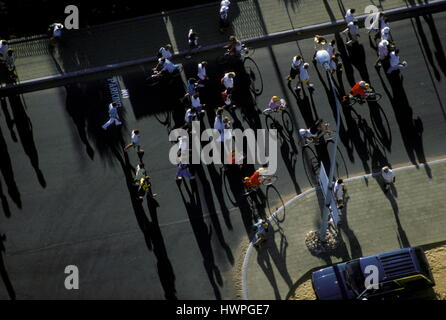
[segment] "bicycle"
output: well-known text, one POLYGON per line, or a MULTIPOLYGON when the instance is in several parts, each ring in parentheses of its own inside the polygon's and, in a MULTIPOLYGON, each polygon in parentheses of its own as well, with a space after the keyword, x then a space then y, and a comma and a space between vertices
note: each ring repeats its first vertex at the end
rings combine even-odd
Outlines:
POLYGON ((264 110, 262 112, 265 116, 266 127, 269 129, 280 129, 281 127, 282 126, 278 125, 277 121, 273 116, 273 114, 277 113, 281 113, 283 127, 285 128, 288 133, 292 133, 294 129, 294 125, 291 116, 287 110, 287 105, 284 99, 280 99, 281 104, 278 108, 274 109, 269 107, 264 110))
POLYGON ((372 90, 366 93, 368 94, 364 97, 360 97, 349 95, 345 97, 343 102, 348 106, 352 106, 357 103, 371 102, 375 102, 380 100, 382 97, 382 95, 372 90))
POLYGON ((299 130, 299 134, 301 138, 299 142, 300 143, 302 148, 306 147, 312 144, 319 145, 319 144, 322 138, 325 141, 332 141, 336 135, 336 131, 327 129, 329 128, 329 123, 324 123, 322 127, 317 135, 312 135, 309 131, 308 129, 301 129, 299 130))

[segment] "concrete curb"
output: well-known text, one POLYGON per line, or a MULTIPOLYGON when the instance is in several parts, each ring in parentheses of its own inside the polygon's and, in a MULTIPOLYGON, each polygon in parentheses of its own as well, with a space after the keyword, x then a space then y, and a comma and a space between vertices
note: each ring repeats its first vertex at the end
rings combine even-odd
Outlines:
MULTIPOLYGON (((248 263, 253 251, 253 242, 251 241, 246 252, 242 268, 242 300, 249 300, 248 295, 247 281, 248 273, 248 263)), ((315 187, 308 190, 296 196, 290 200, 282 207, 273 214, 269 221, 271 223, 274 217, 295 202, 299 200, 309 194, 319 189, 319 187, 315 187)), ((393 170, 395 173, 405 171, 412 169, 418 169, 421 167, 428 165, 428 166, 437 164, 446 163, 446 159, 440 159, 438 160, 434 160, 418 166, 414 165, 407 166, 394 168, 393 170)), ((380 175, 380 171, 375 173, 365 175, 361 175, 346 179, 343 180, 346 182, 350 182, 362 179, 374 177, 380 175)))
MULTIPOLYGON (((79 81, 93 76, 98 77, 106 77, 132 67, 157 61, 157 57, 153 56, 147 58, 137 59, 129 61, 81 70, 73 72, 24 81, 16 84, 8 84, 0 87, 0 95, 18 94, 28 92, 36 91, 66 85, 74 81, 79 81)), ((291 36, 302 37, 317 34, 324 34, 344 26, 344 20, 338 20, 335 22, 331 22, 313 25, 252 38, 242 39, 246 44, 253 44, 257 42, 275 40, 291 36)), ((439 11, 446 8, 446 0, 436 0, 429 3, 418 4, 414 6, 397 8, 385 11, 386 15, 393 21, 411 17, 420 10, 439 11)), ((219 43, 217 44, 205 46, 196 51, 196 53, 202 53, 224 47, 225 43, 219 43)), ((174 54, 175 58, 187 56, 187 49, 174 54)), ((367 15, 358 16, 359 23, 363 23, 367 15)), ((178 9, 184 11, 185 9, 178 9)))

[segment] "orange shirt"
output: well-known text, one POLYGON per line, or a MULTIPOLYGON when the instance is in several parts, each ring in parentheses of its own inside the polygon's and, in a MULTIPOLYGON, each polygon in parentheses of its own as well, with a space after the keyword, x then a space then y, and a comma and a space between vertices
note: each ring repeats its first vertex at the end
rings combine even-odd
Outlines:
POLYGON ((363 87, 360 86, 359 82, 358 82, 352 87, 351 92, 351 93, 353 96, 357 96, 360 95, 364 97, 366 96, 366 94, 363 87))
POLYGON ((259 181, 260 174, 257 170, 250 178, 250 180, 251 184, 255 186, 260 185, 260 179, 259 181))

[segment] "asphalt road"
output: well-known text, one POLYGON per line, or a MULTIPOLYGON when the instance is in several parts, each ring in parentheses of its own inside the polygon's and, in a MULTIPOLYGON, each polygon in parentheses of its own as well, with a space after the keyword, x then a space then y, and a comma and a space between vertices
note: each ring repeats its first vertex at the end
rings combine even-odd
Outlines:
MULTIPOLYGON (((0 298, 37 299, 229 299, 235 297, 234 270, 240 243, 247 240, 251 213, 238 195, 238 182, 224 180, 218 166, 196 167, 197 183, 178 186, 174 181, 176 169, 167 159, 171 144, 168 140, 169 129, 180 123, 184 110, 178 99, 182 94, 180 78, 174 80, 162 88, 145 86, 143 69, 131 73, 104 80, 26 94, 21 97, 10 97, 3 101, 0 122, 1 175, 0 192, 3 213, 0 217, 0 233, 7 235, 0 246, 5 251, 0 259, 0 298), (132 128, 140 128, 145 152, 144 159, 152 180, 158 203, 144 201, 142 205, 132 199, 128 183, 138 159, 134 151, 124 154, 120 146, 129 140, 132 128), (107 104, 117 95, 115 90, 127 90, 128 96, 118 95, 123 105, 122 117, 125 125, 120 131, 112 127, 105 133, 100 127, 107 119, 107 104), (66 290, 64 285, 66 265, 77 265, 80 273, 80 290, 66 290), (170 119, 161 111, 167 108, 172 110, 170 119)), ((390 79, 373 68, 376 55, 362 31, 361 46, 343 52, 344 73, 336 82, 341 91, 360 79, 368 80, 383 97, 377 104, 366 104, 354 107, 361 120, 351 111, 343 110, 338 176, 352 176, 378 168, 384 164, 418 163, 445 155, 446 62, 442 43, 445 39, 446 13, 440 13, 430 17, 394 22, 392 26, 393 36, 408 67, 402 72, 403 82, 390 79)), ((237 127, 265 127, 265 116, 257 114, 255 104, 262 110, 273 94, 283 97, 288 103, 294 122, 293 135, 284 132, 280 142, 277 189, 285 200, 311 186, 308 165, 316 156, 328 162, 327 144, 304 152, 297 146, 297 129, 308 126, 315 118, 322 118, 334 124, 334 111, 329 99, 327 78, 319 66, 320 77, 311 62, 314 48, 312 39, 257 48, 253 59, 262 72, 263 92, 255 100, 249 95, 248 78, 239 73, 235 83, 239 90, 234 96, 244 111, 236 110, 234 121, 237 127), (317 90, 306 98, 296 99, 284 80, 288 72, 292 56, 301 53, 310 64, 310 77, 317 90)), ((206 57, 210 62, 209 73, 220 76, 229 69, 214 62, 219 53, 206 57)), ((194 67, 200 57, 195 57, 183 66, 186 77, 195 74, 194 67)), ((202 123, 208 127, 213 121, 213 112, 209 111, 202 123)), ((206 96, 211 105, 218 102, 218 94, 206 96)), ((277 195, 268 194, 269 201, 277 202, 277 195)))

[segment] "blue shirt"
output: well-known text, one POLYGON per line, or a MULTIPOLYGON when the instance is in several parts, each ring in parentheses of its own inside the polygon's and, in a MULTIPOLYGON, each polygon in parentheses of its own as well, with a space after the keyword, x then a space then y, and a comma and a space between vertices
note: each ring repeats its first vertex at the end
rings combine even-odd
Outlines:
POLYGON ((166 59, 163 65, 163 66, 162 70, 166 70, 170 73, 174 72, 177 68, 177 65, 173 64, 170 60, 166 59))

